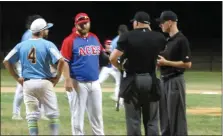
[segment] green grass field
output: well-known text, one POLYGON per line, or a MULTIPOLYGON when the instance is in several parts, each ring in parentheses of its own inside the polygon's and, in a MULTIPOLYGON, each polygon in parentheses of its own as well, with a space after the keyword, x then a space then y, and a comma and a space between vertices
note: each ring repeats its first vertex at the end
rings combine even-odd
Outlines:
MULTIPOLYGON (((125 122, 124 109, 121 109, 119 112, 115 111, 114 105, 116 104, 108 97, 112 94, 110 93, 103 93, 103 115, 105 130, 105 134, 110 135, 117 135, 126 134, 125 122)), ((24 135, 28 134, 27 124, 25 120, 21 121, 11 121, 12 104, 13 98, 13 93, 2 93, 1 96, 1 135, 11 135, 20 134, 18 135, 24 134, 24 135)), ((190 135, 221 135, 221 116, 197 115, 188 114, 187 118, 188 122, 188 129, 190 135)), ((221 107, 220 103, 221 103, 221 95, 211 95, 211 98, 209 95, 189 94, 187 97, 187 108, 200 107, 221 107), (207 101, 215 101, 207 105, 207 104, 203 101, 209 102, 207 101)), ((68 103, 65 97, 64 98, 65 93, 57 93, 60 111, 61 113, 60 121, 61 119, 60 134, 63 135, 71 135, 70 115, 68 103)), ((45 135, 49 134, 48 126, 47 125, 47 121, 40 120, 39 125, 39 131, 41 135, 45 135)), ((91 131, 87 117, 85 119, 85 128, 86 134, 91 134, 91 131)), ((24 118, 25 114, 24 103, 21 110, 23 112, 21 113, 24 118)))
MULTIPOLYGON (((200 90, 200 89, 207 90, 221 90, 221 72, 199 72, 195 71, 197 72, 186 72, 185 74, 185 78, 187 85, 187 89, 200 90)), ((9 74, 6 70, 1 70, 1 86, 16 86, 16 82, 15 81, 9 74)), ((110 79, 101 86, 106 87, 113 87, 113 84, 110 83, 114 80, 112 78, 108 78, 110 79)), ((56 85, 59 87, 63 86, 61 82, 60 84, 56 85)), ((159 76, 159 73, 158 74, 159 76)))
MULTIPOLYGON (((121 109, 119 112, 115 111, 115 104, 110 98, 111 93, 107 93, 103 92, 103 114, 105 134, 108 135, 121 135, 126 134, 124 109, 121 109)), ((1 93, 1 135, 27 135, 28 133, 27 125, 26 120, 20 121, 11 121, 12 111, 12 104, 14 93, 1 93)), ((189 113, 187 115, 188 127, 189 135, 221 135, 221 116, 212 116, 205 114, 200 114, 196 115, 189 113)), ((221 72, 185 72, 185 79, 187 83, 187 89, 196 90, 196 89, 203 90, 221 90, 221 72)), ((190 94, 187 94, 187 109, 200 108, 221 108, 221 95, 190 94)), ((71 135, 70 114, 68 103, 65 97, 65 93, 57 93, 60 111, 61 116, 60 117, 61 122, 60 131, 61 135, 71 135)), ((1 74, 1 86, 15 87, 16 83, 6 71, 2 69, 1 74)), ((40 120, 39 125, 39 131, 41 135, 45 135, 49 134, 48 126, 47 121, 40 120)), ((90 126, 86 115, 85 122, 85 130, 86 134, 92 134, 90 126)), ((114 86, 112 77, 106 83, 101 86, 105 87, 112 87, 114 86)), ((22 104, 21 114, 25 118, 25 111, 24 104, 22 104)), ((59 87, 63 86, 62 84, 58 84, 59 87)))

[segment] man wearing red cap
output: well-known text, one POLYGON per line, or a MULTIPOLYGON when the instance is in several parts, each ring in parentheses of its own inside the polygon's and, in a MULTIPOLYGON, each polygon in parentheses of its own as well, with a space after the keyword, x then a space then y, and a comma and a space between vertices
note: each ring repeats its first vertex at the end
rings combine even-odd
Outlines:
POLYGON ((72 126, 72 135, 84 135, 84 117, 85 109, 87 111, 92 129, 93 135, 104 135, 103 119, 102 114, 102 93, 100 84, 98 80, 99 72, 99 58, 100 54, 104 53, 104 50, 101 45, 96 35, 90 32, 89 33, 90 27, 90 19, 86 13, 78 13, 75 18, 75 28, 73 28, 73 32, 67 37, 65 39, 62 44, 61 53, 64 57, 66 61, 64 69, 65 85, 67 91, 71 91, 75 90, 74 93, 71 104, 71 108, 72 118, 71 122, 72 126))

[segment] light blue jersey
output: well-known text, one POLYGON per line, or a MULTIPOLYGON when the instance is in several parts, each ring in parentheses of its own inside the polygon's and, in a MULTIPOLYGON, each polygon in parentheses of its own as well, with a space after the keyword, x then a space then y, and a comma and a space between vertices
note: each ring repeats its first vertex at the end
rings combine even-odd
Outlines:
POLYGON ((111 46, 111 50, 112 52, 115 48, 116 50, 118 39, 119 39, 119 35, 115 37, 112 41, 111 45, 112 47, 111 46))
MULTIPOLYGON (((114 50, 115 48, 116 50, 118 39, 119 41, 119 35, 117 36, 112 40, 111 45, 111 52, 115 51, 114 50)), ((116 67, 112 65, 111 67, 115 69, 118 69, 116 67)))
MULTIPOLYGON (((29 30, 27 30, 23 35, 21 41, 22 42, 28 40, 32 38, 32 32, 29 30)), ((15 64, 17 72, 20 78, 21 76, 22 78, 22 71, 21 62, 19 61, 15 64)))
POLYGON ((21 41, 22 42, 28 40, 32 38, 32 34, 31 30, 27 30, 23 35, 21 41))
POLYGON ((7 60, 11 63, 13 64, 20 60, 22 68, 22 76, 23 78, 36 79, 49 78, 53 77, 53 76, 50 70, 50 63, 54 64, 62 57, 56 46, 51 42, 47 40, 40 38, 38 39, 30 39, 20 43, 16 45, 12 51, 6 56, 5 60, 7 60))

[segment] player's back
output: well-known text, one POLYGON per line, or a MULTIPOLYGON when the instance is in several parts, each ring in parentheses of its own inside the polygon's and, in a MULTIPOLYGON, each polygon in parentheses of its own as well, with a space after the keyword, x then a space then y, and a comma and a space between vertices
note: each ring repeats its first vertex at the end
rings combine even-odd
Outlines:
MULTIPOLYGON (((26 30, 26 31, 23 35, 21 41, 22 42, 28 40, 32 38, 32 34, 31 30, 26 30)), ((19 61, 15 64, 17 72, 20 77, 22 76, 22 73, 21 62, 19 61)))
POLYGON ((22 76, 25 78, 36 79, 47 78, 51 78, 52 76, 51 72, 50 71, 50 63, 52 62, 52 58, 50 52, 50 50, 54 47, 51 45, 55 45, 51 42, 40 38, 38 39, 32 39, 22 42, 20 46, 19 53, 19 57, 21 62, 22 68, 22 76))

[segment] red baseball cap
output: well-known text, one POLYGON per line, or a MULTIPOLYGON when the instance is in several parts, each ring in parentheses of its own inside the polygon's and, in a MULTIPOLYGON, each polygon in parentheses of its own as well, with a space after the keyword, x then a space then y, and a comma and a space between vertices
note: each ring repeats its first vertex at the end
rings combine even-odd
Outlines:
POLYGON ((106 39, 105 44, 111 44, 112 41, 111 40, 107 40, 106 39))
POLYGON ((85 13, 78 13, 75 18, 75 22, 74 20, 75 24, 79 24, 83 23, 90 22, 90 20, 89 16, 85 13))

